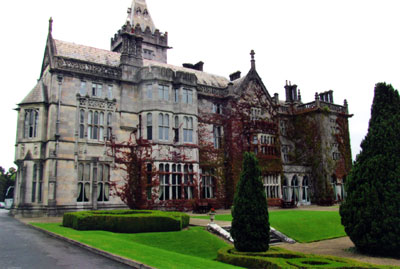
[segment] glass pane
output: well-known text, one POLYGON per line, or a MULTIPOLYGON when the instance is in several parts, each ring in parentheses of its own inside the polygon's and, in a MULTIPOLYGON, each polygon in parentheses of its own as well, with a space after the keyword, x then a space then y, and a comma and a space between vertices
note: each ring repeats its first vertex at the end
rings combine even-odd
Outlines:
POLYGON ((103 185, 102 183, 98 183, 97 192, 97 201, 102 201, 103 193, 103 185))
POLYGON ((84 166, 83 164, 79 164, 78 167, 78 180, 81 181, 83 180, 83 174, 84 166))
POLYGON ((90 164, 86 164, 85 166, 84 175, 84 180, 86 181, 90 181, 90 164))
POLYGON ((95 112, 94 115, 94 124, 97 125, 99 121, 97 120, 99 119, 98 116, 98 112, 95 112))
POLYGON ((97 91, 98 89, 97 93, 97 96, 102 97, 102 85, 100 84, 97 85, 97 91))
POLYGON ((113 95, 113 87, 114 86, 110 85, 108 87, 108 97, 107 95, 108 99, 112 99, 113 95))
POLYGON ((163 89, 163 88, 160 84, 158 89, 159 93, 159 100, 162 100, 164 96, 163 89))
POLYGON ((109 113, 107 115, 107 125, 110 126, 111 124, 112 119, 112 115, 113 114, 109 113))
POLYGON ((147 86, 147 91, 146 89, 147 94, 147 98, 150 99, 152 99, 152 85, 150 84, 148 85, 147 86))
POLYGON ((159 126, 163 126, 163 114, 160 113, 158 119, 158 124, 159 126))
POLYGON ((103 166, 105 167, 104 168, 103 181, 108 182, 109 180, 110 171, 110 167, 108 164, 103 166))
POLYGON ((100 127, 99 132, 99 139, 102 140, 104 139, 104 128, 102 127, 100 127))
POLYGON ((101 163, 98 168, 99 168, 99 176, 98 181, 103 181, 103 166, 101 163))
POLYGON ((91 111, 89 111, 88 116, 88 124, 92 124, 93 122, 93 112, 91 111))
POLYGON ((83 200, 83 183, 78 183, 78 191, 77 200, 78 202, 82 202, 83 200))
POLYGON ((108 183, 106 183, 104 187, 104 201, 109 201, 109 199, 110 187, 108 183))
POLYGON ((90 200, 90 184, 88 183, 86 183, 84 187, 84 201, 87 202, 90 200))
POLYGON ((104 114, 102 111, 100 114, 100 118, 99 123, 100 125, 104 125, 104 114))
POLYGON ((152 115, 153 114, 149 113, 147 115, 147 126, 152 126, 152 115))
POLYGON ((169 87, 165 86, 163 87, 164 89, 164 100, 169 100, 169 87))
POLYGON ((84 114, 85 114, 84 110, 80 110, 80 123, 84 123, 84 114))

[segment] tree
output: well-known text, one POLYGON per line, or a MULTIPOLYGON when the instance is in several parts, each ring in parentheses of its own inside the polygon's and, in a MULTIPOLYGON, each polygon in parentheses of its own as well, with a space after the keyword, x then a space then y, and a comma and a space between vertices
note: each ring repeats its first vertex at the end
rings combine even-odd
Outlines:
POLYGON ((358 249, 363 252, 378 254, 400 256, 400 97, 397 91, 390 85, 379 83, 375 87, 375 94, 372 106, 368 132, 361 144, 361 151, 357 158, 346 183, 347 198, 340 208, 340 213, 342 217, 342 223, 345 227, 345 231, 358 249))
POLYGON ((4 201, 5 197, 7 191, 10 186, 14 186, 15 180, 16 172, 15 168, 11 167, 6 173, 4 168, 0 166, 0 201, 4 201))
POLYGON ((234 241, 235 248, 239 251, 246 252, 258 252, 267 251, 269 247, 269 232, 270 228, 269 224, 268 207, 265 192, 260 178, 261 172, 258 163, 258 161, 253 153, 245 152, 244 157, 243 166, 234 199, 234 206, 232 212, 233 219, 232 222, 231 234, 234 241))

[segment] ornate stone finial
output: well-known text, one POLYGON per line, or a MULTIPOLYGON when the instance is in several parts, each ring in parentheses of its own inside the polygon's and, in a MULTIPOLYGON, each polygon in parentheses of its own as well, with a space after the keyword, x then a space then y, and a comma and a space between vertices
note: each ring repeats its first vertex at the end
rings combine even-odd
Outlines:
POLYGON ((126 24, 129 24, 130 26, 131 22, 131 16, 132 8, 128 8, 127 11, 127 15, 126 24))
POLYGON ((344 99, 344 106, 347 107, 348 107, 348 104, 347 99, 344 99))
POLYGON ((298 89, 298 100, 301 101, 301 96, 300 89, 298 89))
POLYGON ((315 100, 319 100, 319 95, 317 91, 315 94, 315 100))
POLYGON ((52 17, 50 17, 49 22, 49 33, 52 33, 52 29, 53 21, 52 17))
POLYGON ((254 69, 255 69, 255 56, 254 58, 255 53, 254 50, 251 50, 250 54, 251 56, 251 68, 254 69))

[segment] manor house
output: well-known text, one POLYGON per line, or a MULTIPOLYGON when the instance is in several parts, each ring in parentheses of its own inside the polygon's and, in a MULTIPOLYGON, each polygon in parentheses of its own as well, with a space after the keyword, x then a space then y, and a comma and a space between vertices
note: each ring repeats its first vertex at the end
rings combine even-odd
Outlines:
POLYGON ((167 57, 169 46, 167 33, 162 33, 155 27, 145 0, 133 0, 126 21, 112 38, 110 51, 55 39, 52 35, 53 24, 51 19, 39 81, 18 106, 18 120, 15 161, 18 168, 12 213, 28 215, 58 215, 67 211, 126 207, 113 188, 122 187, 126 174, 109 149, 117 144, 146 142, 151 151, 146 168, 149 175, 143 184, 143 207, 190 210, 200 200, 216 207, 230 207, 241 168, 241 157, 244 151, 253 151, 259 159, 265 191, 270 205, 279 205, 283 202, 295 204, 325 203, 345 197, 343 185, 351 165, 351 156, 348 123, 349 114, 346 99, 342 105, 334 104, 333 91, 315 93, 315 99, 303 103, 298 86, 290 82, 282 83, 285 90, 285 97, 281 100, 278 94, 271 95, 256 70, 255 52, 251 50, 248 73, 233 72, 228 78, 203 71, 203 62, 178 66, 168 64, 167 57))

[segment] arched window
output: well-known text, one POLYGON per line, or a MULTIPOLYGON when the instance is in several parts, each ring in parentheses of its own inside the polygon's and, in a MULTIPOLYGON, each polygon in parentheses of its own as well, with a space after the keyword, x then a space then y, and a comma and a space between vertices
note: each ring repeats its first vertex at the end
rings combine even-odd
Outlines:
POLYGON ((292 178, 291 183, 291 191, 292 189, 291 198, 292 201, 296 201, 296 203, 299 199, 299 192, 298 179, 296 175, 295 174, 292 178))
POLYGON ((148 140, 152 140, 152 115, 153 114, 149 113, 147 115, 147 138, 148 140))
POLYGON ((101 202, 105 202, 109 201, 110 186, 109 182, 110 176, 110 166, 107 164, 100 164, 99 167, 98 187, 97 190, 98 192, 97 201, 101 202))
POLYGON ((308 176, 304 176, 302 183, 302 201, 305 202, 310 202, 309 187, 309 181, 308 176))
POLYGON ((39 118, 39 114, 38 110, 32 109, 27 109, 26 111, 25 109, 24 128, 24 138, 32 138, 37 137, 37 131, 39 118))

